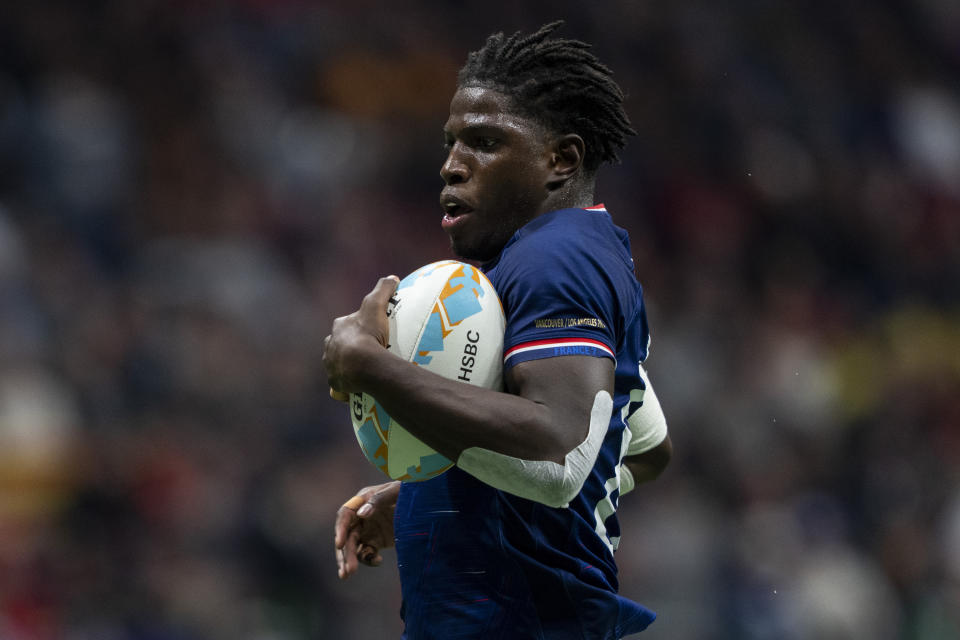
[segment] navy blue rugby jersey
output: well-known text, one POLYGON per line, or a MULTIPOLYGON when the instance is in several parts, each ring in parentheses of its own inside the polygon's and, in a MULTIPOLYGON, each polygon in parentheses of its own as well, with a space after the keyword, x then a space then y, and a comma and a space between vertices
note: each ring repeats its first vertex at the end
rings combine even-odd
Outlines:
POLYGON ((563 209, 540 216, 518 230, 495 260, 483 267, 501 298, 506 316, 504 369, 532 359, 572 355, 585 355, 612 359, 616 364, 614 403, 609 429, 592 470, 580 493, 564 508, 553 508, 491 488, 455 466, 431 481, 403 483, 395 513, 395 537, 403 600, 404 638, 409 640, 467 638, 485 639, 614 640, 645 629, 656 617, 652 611, 618 594, 617 571, 613 555, 621 535, 616 513, 619 495, 619 465, 631 437, 626 425, 631 390, 644 388, 637 364, 646 358, 649 336, 641 288, 635 277, 627 232, 615 226, 603 205, 586 209, 563 209))

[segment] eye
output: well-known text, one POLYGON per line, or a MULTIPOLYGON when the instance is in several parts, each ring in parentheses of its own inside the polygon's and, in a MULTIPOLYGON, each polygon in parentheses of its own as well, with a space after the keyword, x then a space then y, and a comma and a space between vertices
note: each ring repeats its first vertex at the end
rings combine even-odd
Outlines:
POLYGON ((477 138, 476 143, 476 147, 482 150, 488 151, 496 148, 499 142, 496 138, 491 137, 487 136, 482 136, 477 138))

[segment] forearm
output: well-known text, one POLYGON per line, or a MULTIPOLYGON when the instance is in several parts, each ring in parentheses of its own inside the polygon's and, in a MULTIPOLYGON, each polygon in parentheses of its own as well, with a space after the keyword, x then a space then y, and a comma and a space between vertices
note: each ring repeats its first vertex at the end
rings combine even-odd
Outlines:
MULTIPOLYGON (((408 431, 451 460, 457 460, 464 449, 477 447, 528 460, 547 460, 562 463, 565 455, 571 448, 569 435, 556 427, 562 421, 551 407, 514 394, 491 390, 444 378, 395 356, 384 349, 370 351, 356 376, 356 386, 375 397, 388 413, 408 431)), ((586 421, 578 436, 582 439, 586 431, 586 421)))
POLYGON ((667 467, 672 457, 672 443, 668 434, 659 445, 643 453, 624 457, 621 464, 621 475, 623 479, 621 483, 621 496, 638 485, 655 480, 667 467), (629 478, 623 477, 629 472, 629 478))
POLYGON ((665 468, 667 464, 659 464, 653 461, 645 459, 642 455, 624 459, 622 464, 629 469, 634 482, 634 486, 655 480, 662 472, 665 468))

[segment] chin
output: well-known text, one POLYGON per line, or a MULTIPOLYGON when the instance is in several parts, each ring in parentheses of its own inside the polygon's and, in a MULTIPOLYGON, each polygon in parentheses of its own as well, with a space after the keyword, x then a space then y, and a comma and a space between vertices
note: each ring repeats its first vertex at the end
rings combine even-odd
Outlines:
POLYGON ((483 258, 477 256, 477 252, 470 247, 462 245, 453 240, 452 239, 450 245, 452 251, 458 258, 468 260, 483 260, 483 258))
POLYGON ((492 253, 481 248, 474 246, 461 243, 451 237, 451 248, 454 254, 461 259, 483 262, 487 261, 495 257, 496 253, 492 253))

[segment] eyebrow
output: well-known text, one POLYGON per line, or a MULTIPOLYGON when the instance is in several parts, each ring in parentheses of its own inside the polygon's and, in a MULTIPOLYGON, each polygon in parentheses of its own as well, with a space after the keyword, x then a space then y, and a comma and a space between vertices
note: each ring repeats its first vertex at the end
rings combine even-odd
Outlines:
MULTIPOLYGON (((481 133, 485 131, 498 132, 506 132, 516 131, 519 127, 511 123, 505 123, 501 121, 491 122, 489 121, 466 122, 458 130, 460 135, 471 133, 481 133)), ((449 127, 444 126, 443 130, 444 136, 454 136, 449 127)))

